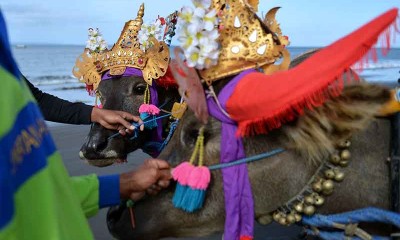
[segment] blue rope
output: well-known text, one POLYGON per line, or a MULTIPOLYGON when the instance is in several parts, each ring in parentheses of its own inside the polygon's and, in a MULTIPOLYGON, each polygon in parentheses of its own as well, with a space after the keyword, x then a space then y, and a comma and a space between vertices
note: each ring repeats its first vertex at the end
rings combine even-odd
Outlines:
MULTIPOLYGON (((132 125, 136 127, 134 131, 134 136, 129 139, 131 140, 137 137, 137 130, 139 126, 140 128, 141 124, 137 124, 136 122, 131 122, 132 125)), ((143 122, 143 124, 162 118, 165 116, 169 116, 172 114, 167 114, 165 115, 164 115, 160 117, 143 122)), ((109 140, 116 137, 120 135, 120 133, 118 132, 114 134, 109 137, 108 140, 109 140)), ((160 109, 166 105, 166 104, 170 102, 170 100, 166 100, 165 102, 158 107, 160 109)))
MULTIPOLYGON (((364 222, 379 222, 393 225, 399 228, 400 226, 400 214, 393 212, 372 207, 361 209, 343 213, 330 215, 322 215, 318 214, 308 217, 306 216, 302 218, 302 224, 317 227, 327 227, 334 228, 334 223, 347 224, 357 223, 364 222)), ((316 235, 316 234, 324 239, 341 239, 343 232, 331 232, 319 231, 318 233, 310 232, 310 234, 316 235)), ((374 236, 374 239, 390 239, 378 236, 374 236)))
MULTIPOLYGON (((317 236, 325 240, 332 240, 345 239, 349 239, 350 237, 346 235, 345 234, 343 231, 339 232, 336 232, 318 231, 318 233, 315 232, 310 229, 306 229, 305 231, 308 235, 317 236)), ((375 235, 371 235, 371 236, 373 239, 374 240, 388 240, 392 238, 388 237, 384 237, 375 235)), ((362 240, 362 239, 356 236, 351 237, 352 240, 362 240)))
POLYGON ((161 152, 164 148, 167 145, 176 129, 177 126, 179 122, 179 119, 177 119, 177 120, 171 123, 170 125, 170 129, 168 135, 161 145, 160 147, 159 145, 158 151, 161 152))
MULTIPOLYGON (((135 133, 134 137, 131 138, 131 140, 137 137, 137 131, 139 131, 139 128, 140 126, 153 121, 167 117, 168 117, 172 114, 167 114, 160 116, 150 120, 146 121, 142 122, 144 123, 139 124, 135 122, 131 122, 132 125, 136 127, 135 128, 134 133, 135 133)), ((108 140, 109 140, 116 137, 120 135, 120 133, 118 132, 114 134, 109 137, 108 140)))
POLYGON ((272 151, 257 155, 237 160, 227 163, 222 163, 209 166, 207 167, 211 170, 216 170, 242 164, 260 160, 266 158, 276 155, 285 151, 285 149, 279 148, 273 150, 272 151))
POLYGON ((308 217, 304 217, 302 221, 304 224, 319 227, 333 227, 333 223, 339 223, 346 224, 350 223, 367 222, 380 222, 393 225, 400 228, 400 214, 372 207, 371 207, 361 209, 343 213, 330 215, 321 215, 317 214, 313 216, 308 217))

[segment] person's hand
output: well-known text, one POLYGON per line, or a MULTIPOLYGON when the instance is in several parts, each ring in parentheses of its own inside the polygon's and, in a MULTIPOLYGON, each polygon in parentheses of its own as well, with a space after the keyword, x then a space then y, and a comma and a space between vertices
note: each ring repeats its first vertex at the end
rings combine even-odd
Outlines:
POLYGON ((137 122, 142 125, 140 126, 140 130, 144 130, 144 126, 142 120, 138 117, 126 112, 120 111, 110 110, 94 107, 91 114, 91 121, 96 122, 100 124, 107 129, 118 130, 121 135, 125 135, 126 133, 130 133, 136 128, 129 122, 133 121, 137 122))
POLYGON ((133 171, 128 173, 124 173, 120 175, 120 194, 122 199, 131 199, 135 201, 139 199, 144 196, 146 192, 149 194, 154 194, 158 193, 161 189, 169 186, 169 182, 172 177, 170 169, 170 165, 166 161, 157 159, 148 159, 137 169, 133 171))

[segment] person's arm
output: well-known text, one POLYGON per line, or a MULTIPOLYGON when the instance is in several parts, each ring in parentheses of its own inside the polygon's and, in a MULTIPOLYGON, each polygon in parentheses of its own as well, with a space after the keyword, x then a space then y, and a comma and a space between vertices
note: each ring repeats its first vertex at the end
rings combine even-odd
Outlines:
POLYGON ((165 161, 156 159, 147 160, 136 170, 118 175, 97 176, 94 174, 86 176, 71 177, 72 185, 76 192, 84 212, 87 217, 95 215, 99 208, 103 208, 120 204, 121 199, 131 199, 135 201, 143 197, 145 193, 154 194, 163 188, 168 187, 171 176, 169 164, 165 161))
POLYGON ((82 103, 73 103, 59 98, 41 91, 32 84, 24 77, 24 78, 36 100, 46 120, 56 122, 62 123, 77 124, 90 124, 93 107, 82 103))
MULTIPOLYGON (((41 91, 31 83, 23 76, 24 79, 29 87, 41 110, 44 116, 45 120, 62 123, 75 124, 89 124, 93 122, 96 122, 108 129, 118 130, 123 136, 125 133, 125 129, 128 129, 128 132, 132 131, 134 128, 130 122, 133 121, 140 123, 142 122, 140 118, 126 112, 96 108, 79 102, 75 103, 70 102, 41 91)), ((141 125, 141 130, 143 130, 145 126, 141 125)))

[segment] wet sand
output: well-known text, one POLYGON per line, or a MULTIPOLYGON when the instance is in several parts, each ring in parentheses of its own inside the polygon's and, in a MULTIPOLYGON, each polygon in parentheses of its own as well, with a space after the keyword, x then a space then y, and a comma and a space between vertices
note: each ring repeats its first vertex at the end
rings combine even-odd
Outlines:
MULTIPOLYGON (((90 126, 80 126, 60 124, 51 124, 50 129, 59 151, 63 158, 64 163, 70 174, 70 175, 74 176, 95 173, 100 175, 120 173, 134 168, 149 156, 139 150, 129 155, 128 159, 128 163, 124 164, 116 165, 104 168, 99 168, 91 166, 87 164, 79 158, 78 154, 79 150, 85 139, 89 130, 90 126)), ((300 233, 301 229, 297 226, 291 227, 285 227, 274 224, 267 226, 256 225, 255 239, 260 239, 264 240, 268 239, 298 239, 297 237, 300 233)), ((108 240, 113 239, 109 233, 105 222, 107 209, 101 209, 97 215, 89 220, 93 232, 96 240, 108 240)), ((216 234, 212 236, 201 238, 187 238, 184 240, 197 239, 221 240, 221 234, 216 234)))

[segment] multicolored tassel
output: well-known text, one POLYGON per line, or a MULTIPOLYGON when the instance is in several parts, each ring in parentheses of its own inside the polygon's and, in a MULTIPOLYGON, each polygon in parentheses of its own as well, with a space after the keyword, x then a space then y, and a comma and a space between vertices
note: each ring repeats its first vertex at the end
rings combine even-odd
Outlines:
POLYGON ((201 208, 203 205, 207 188, 209 184, 211 175, 207 166, 203 166, 204 150, 204 126, 199 131, 199 135, 196 141, 194 150, 191 157, 190 162, 184 162, 177 166, 172 172, 173 179, 177 181, 176 190, 174 194, 173 201, 174 206, 178 208, 182 209, 188 212, 193 212, 201 208), (199 165, 195 167, 194 163, 197 157, 199 154, 199 165))
POLYGON ((144 125, 146 129, 152 129, 158 127, 156 119, 155 121, 156 115, 160 114, 160 109, 154 105, 150 103, 150 94, 149 85, 147 85, 146 88, 144 95, 144 102, 139 108, 140 118, 147 123, 144 125))

